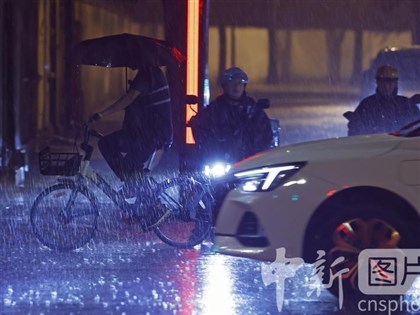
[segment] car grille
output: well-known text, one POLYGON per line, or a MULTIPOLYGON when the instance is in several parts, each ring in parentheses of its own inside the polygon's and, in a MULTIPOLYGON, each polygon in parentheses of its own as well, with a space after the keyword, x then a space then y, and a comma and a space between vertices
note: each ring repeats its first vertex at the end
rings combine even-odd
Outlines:
POLYGON ((263 230, 256 215, 250 212, 246 212, 243 216, 239 225, 237 232, 237 237, 240 243, 246 246, 259 247, 265 247, 269 245, 268 239, 267 239, 263 230))

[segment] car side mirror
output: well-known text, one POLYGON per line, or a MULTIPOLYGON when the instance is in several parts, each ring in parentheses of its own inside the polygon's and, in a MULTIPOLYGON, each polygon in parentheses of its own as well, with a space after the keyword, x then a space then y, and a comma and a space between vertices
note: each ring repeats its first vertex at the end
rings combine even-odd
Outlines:
POLYGON ((257 106, 263 109, 266 109, 270 107, 270 100, 266 98, 262 99, 258 99, 256 103, 256 107, 257 106))

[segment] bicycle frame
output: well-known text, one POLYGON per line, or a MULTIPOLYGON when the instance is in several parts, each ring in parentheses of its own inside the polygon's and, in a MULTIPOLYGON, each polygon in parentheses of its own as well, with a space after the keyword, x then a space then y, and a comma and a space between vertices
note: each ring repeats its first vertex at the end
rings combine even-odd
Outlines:
MULTIPOLYGON (((65 179, 66 178, 59 179, 59 182, 63 183, 71 181, 76 183, 76 187, 85 186, 83 182, 84 180, 88 180, 94 184, 109 198, 122 210, 129 204, 123 196, 119 192, 112 188, 110 184, 97 172, 94 170, 90 164, 90 162, 93 152, 93 146, 89 145, 90 136, 94 136, 98 138, 102 138, 103 136, 94 130, 89 128, 88 124, 85 124, 84 129, 84 137, 83 141, 80 145, 80 147, 85 153, 75 180, 65 179)), ((152 157, 151 159, 145 163, 147 164, 146 169, 151 169, 151 164, 154 162, 152 157)), ((68 206, 69 208, 71 205, 71 198, 70 198, 68 206)), ((152 156, 153 158, 157 151, 155 151, 152 156)), ((152 177, 145 175, 153 180, 155 180, 152 177)))
MULTIPOLYGON (((180 248, 189 248, 202 242, 211 230, 212 218, 211 212, 213 201, 206 182, 202 183, 193 176, 184 175, 168 178, 158 183, 152 176, 146 175, 148 182, 138 187, 136 196, 137 200, 133 204, 125 199, 124 195, 115 190, 92 166, 90 162, 94 147, 88 143, 90 136, 103 137, 98 133, 84 124, 84 139, 80 146, 84 153, 68 155, 71 161, 77 155, 77 164, 71 164, 72 169, 60 168, 68 160, 59 158, 61 153, 56 153, 59 157, 55 159, 51 152, 44 161, 46 175, 53 175, 76 176, 72 178, 66 177, 58 177, 58 183, 42 191, 35 200, 30 213, 30 221, 35 234, 41 243, 55 250, 71 250, 81 247, 92 238, 97 227, 97 220, 99 214, 98 200, 88 183, 94 184, 124 212, 124 216, 132 223, 139 223, 144 232, 152 230, 165 243, 180 248), (63 233, 68 233, 66 237, 56 239, 57 225, 63 233), (61 201, 57 204, 61 211, 52 211, 51 206, 57 198, 61 201), (54 220, 55 224, 49 224, 49 220, 54 220), (64 194, 67 199, 61 199, 64 194), (151 186, 147 185, 150 180, 151 186), (146 217, 150 213, 150 218, 146 217)), ((155 161, 152 156, 145 164, 145 170, 152 170, 151 166, 155 161)), ((164 150, 156 150, 154 154, 162 154, 164 150)))
POLYGON ((57 180, 61 183, 65 183, 70 181, 76 183, 76 187, 82 186, 86 185, 82 182, 85 180, 88 180, 94 184, 109 198, 119 207, 120 207, 122 210, 127 203, 122 195, 120 194, 114 189, 111 186, 107 181, 90 166, 90 160, 85 160, 81 162, 81 168, 75 179, 60 178, 57 180))
MULTIPOLYGON (((76 184, 76 188, 79 189, 78 187, 85 186, 84 181, 87 180, 94 184, 109 198, 120 208, 123 209, 127 204, 127 202, 123 196, 114 189, 111 186, 99 173, 94 170, 90 164, 91 159, 93 151, 93 146, 89 145, 90 136, 94 136, 98 138, 102 138, 103 136, 95 131, 89 128, 88 124, 84 124, 84 136, 83 141, 80 145, 80 148, 85 152, 84 157, 81 163, 79 171, 76 175, 76 179, 59 178, 58 181, 60 183, 65 183, 72 182, 76 184)), ((71 207, 72 199, 71 197, 66 208, 71 207)))

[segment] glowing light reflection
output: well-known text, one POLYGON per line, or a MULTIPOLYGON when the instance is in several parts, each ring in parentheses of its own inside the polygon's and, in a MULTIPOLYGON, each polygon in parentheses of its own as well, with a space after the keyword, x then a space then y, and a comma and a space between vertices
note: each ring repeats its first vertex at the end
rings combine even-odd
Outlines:
POLYGON ((286 187, 298 184, 299 185, 306 184, 306 180, 305 179, 301 179, 297 180, 289 181, 282 185, 286 187))
POLYGON ((233 279, 232 272, 228 263, 227 262, 227 258, 222 256, 217 255, 211 257, 207 260, 207 264, 204 270, 205 277, 203 287, 203 300, 202 298, 203 315, 212 315, 217 314, 232 315, 237 314, 235 307, 236 304, 233 295, 233 279))

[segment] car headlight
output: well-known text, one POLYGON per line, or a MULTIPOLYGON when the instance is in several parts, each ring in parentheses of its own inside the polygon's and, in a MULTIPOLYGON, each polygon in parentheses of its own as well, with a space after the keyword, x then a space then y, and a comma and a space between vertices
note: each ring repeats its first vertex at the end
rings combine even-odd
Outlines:
POLYGON ((268 191, 274 189, 282 184, 304 166, 306 162, 296 162, 296 163, 277 165, 269 166, 256 169, 253 169, 236 173, 233 174, 237 180, 236 187, 248 192, 263 191, 268 191))

